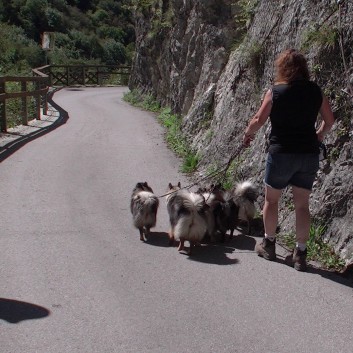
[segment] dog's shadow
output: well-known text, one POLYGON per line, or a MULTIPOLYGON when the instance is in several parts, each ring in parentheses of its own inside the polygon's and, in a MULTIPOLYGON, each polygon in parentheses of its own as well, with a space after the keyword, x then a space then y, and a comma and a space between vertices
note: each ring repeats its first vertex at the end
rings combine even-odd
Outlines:
POLYGON ((155 246, 160 247, 169 247, 169 237, 168 233, 164 232, 154 232, 152 230, 147 238, 146 244, 155 246))
MULTIPOLYGON (((226 255, 234 252, 234 247, 228 246, 224 243, 204 243, 197 246, 193 248, 193 252, 191 256, 188 254, 189 248, 188 246, 185 247, 185 251, 180 252, 181 255, 187 255, 190 260, 207 263, 213 264, 224 265, 232 265, 238 263, 238 259, 231 259, 226 255)), ((164 232, 151 232, 147 239, 146 244, 159 247, 170 247, 177 248, 177 242, 170 246, 170 241, 168 233, 164 232)))
MULTIPOLYGON (((236 250, 249 251, 253 251, 256 243, 256 240, 249 236, 243 234, 239 234, 234 236, 229 240, 228 236, 224 242, 217 241, 213 243, 211 242, 206 242, 201 245, 194 248, 192 256, 188 256, 189 260, 196 261, 210 264, 225 265, 233 265, 239 263, 238 259, 228 257, 228 254, 233 254, 236 250)), ((188 251, 181 253, 188 255, 188 251)))
MULTIPOLYGON (((226 255, 234 253, 234 248, 228 246, 223 243, 208 243, 198 246, 194 247, 193 250, 192 255, 190 255, 186 252, 181 252, 181 254, 188 255, 188 260, 195 261, 203 263, 221 265, 233 265, 239 263, 239 260, 230 258, 226 255)), ((190 250, 187 247, 186 250, 190 250)))
POLYGON ((239 234, 232 237, 232 239, 228 240, 228 245, 233 247, 238 250, 243 250, 254 251, 255 245, 256 245, 256 241, 253 237, 246 234, 240 233, 239 234))

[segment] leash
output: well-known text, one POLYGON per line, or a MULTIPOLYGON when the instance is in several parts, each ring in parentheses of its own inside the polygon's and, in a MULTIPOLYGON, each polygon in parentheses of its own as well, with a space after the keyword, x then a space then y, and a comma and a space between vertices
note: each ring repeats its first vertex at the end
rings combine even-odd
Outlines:
POLYGON ((227 163, 223 164, 220 169, 210 173, 207 175, 199 179, 193 183, 177 190, 171 191, 159 196, 155 196, 158 198, 162 198, 166 196, 171 195, 181 190, 188 189, 192 188, 193 186, 197 185, 201 182, 214 177, 222 173, 223 173, 223 175, 220 179, 224 179, 224 177, 231 164, 240 154, 244 147, 244 146, 242 143, 235 153, 233 153, 227 163))

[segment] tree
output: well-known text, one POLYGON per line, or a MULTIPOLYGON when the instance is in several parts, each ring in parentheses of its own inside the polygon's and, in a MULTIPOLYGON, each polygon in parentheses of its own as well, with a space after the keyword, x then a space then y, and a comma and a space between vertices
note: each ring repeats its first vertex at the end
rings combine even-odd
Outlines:
POLYGON ((123 44, 112 39, 107 39, 109 40, 106 40, 103 46, 103 60, 107 65, 111 65, 124 64, 126 61, 126 50, 123 44))

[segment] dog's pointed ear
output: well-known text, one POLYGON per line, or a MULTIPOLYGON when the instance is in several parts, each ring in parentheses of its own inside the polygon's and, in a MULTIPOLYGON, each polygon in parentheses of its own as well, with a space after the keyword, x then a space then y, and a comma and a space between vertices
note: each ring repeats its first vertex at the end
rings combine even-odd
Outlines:
POLYGON ((179 181, 177 185, 180 189, 181 187, 181 183, 179 181))

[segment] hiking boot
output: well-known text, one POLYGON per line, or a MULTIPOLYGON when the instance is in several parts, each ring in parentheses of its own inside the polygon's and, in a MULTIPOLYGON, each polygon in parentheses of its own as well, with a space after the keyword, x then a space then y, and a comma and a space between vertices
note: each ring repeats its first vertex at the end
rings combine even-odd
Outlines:
POLYGON ((302 252, 299 248, 295 248, 293 255, 293 260, 294 268, 298 271, 306 271, 307 269, 306 256, 307 258, 307 249, 306 249, 303 251, 302 252))
POLYGON ((276 255, 275 248, 276 240, 272 241, 266 238, 264 238, 261 243, 256 244, 255 249, 256 253, 260 256, 267 260, 271 261, 275 261, 276 259, 276 255))

